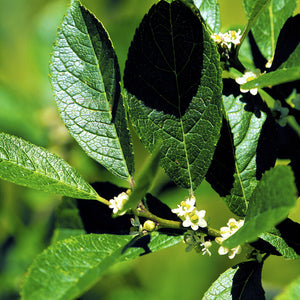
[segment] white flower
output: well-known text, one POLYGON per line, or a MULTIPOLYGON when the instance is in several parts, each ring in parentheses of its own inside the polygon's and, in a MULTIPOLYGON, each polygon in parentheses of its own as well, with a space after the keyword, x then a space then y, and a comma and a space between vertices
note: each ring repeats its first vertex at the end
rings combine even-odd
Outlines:
POLYGON ((218 251, 219 255, 224 255, 228 254, 229 259, 233 259, 234 258, 236 254, 240 254, 242 249, 240 245, 237 246, 237 247, 230 249, 226 248, 222 246, 219 247, 218 251))
POLYGON ((186 218, 182 224, 185 227, 190 227, 194 230, 198 230, 199 226, 200 227, 204 228, 207 227, 207 223, 204 218, 206 211, 204 210, 198 211, 195 209, 194 211, 185 216, 186 218))
POLYGON ((231 31, 224 33, 219 32, 212 35, 211 36, 215 43, 220 44, 221 46, 225 46, 230 49, 231 49, 232 44, 236 45, 240 44, 241 36, 241 31, 240 28, 237 32, 235 31, 231 31))
POLYGON ((202 250, 202 255, 205 255, 207 253, 210 257, 211 255, 211 253, 208 248, 210 248, 212 245, 213 244, 209 241, 205 241, 207 242, 204 242, 200 245, 203 247, 202 250))
POLYGON ((222 246, 222 242, 239 230, 244 224, 244 220, 241 220, 237 221, 233 218, 230 218, 225 227, 221 227, 220 230, 221 237, 217 237, 215 240, 217 243, 221 245, 218 250, 218 254, 223 255, 228 254, 229 259, 231 259, 235 257, 235 255, 241 253, 242 249, 240 245, 234 248, 230 249, 226 248, 227 247, 222 246))
MULTIPOLYGON (((238 77, 234 80, 239 84, 242 85, 259 77, 260 75, 261 74, 259 69, 256 69, 254 72, 250 71, 245 72, 242 77, 238 77)), ((257 93, 257 88, 253 88, 255 89, 250 89, 250 93, 253 95, 256 95, 257 93)), ((243 93, 245 93, 249 91, 249 90, 244 89, 240 88, 240 91, 243 93)))
POLYGON ((241 31, 240 28, 237 32, 235 31, 229 31, 229 32, 224 34, 224 41, 227 43, 231 43, 236 45, 240 44, 241 36, 241 31))
POLYGON ((195 208, 195 204, 196 200, 194 196, 192 196, 185 201, 181 201, 180 205, 178 205, 178 207, 174 209, 172 209, 172 212, 177 214, 179 216, 185 216, 187 214, 191 213, 195 208))
MULTIPOLYGON (((128 194, 124 192, 121 192, 117 197, 113 197, 115 198, 108 201, 110 202, 109 208, 113 209, 113 214, 117 214, 118 212, 118 211, 122 210, 124 204, 128 199, 128 194)), ((121 214, 121 215, 125 214, 125 212, 121 214)))

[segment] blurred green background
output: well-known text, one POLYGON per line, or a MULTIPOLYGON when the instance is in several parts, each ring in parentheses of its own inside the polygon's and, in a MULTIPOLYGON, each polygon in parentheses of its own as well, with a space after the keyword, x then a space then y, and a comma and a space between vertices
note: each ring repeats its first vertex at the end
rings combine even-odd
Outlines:
MULTIPOLYGON (((0 0, 0 130, 23 138, 38 145, 48 148, 65 159, 81 173, 89 182, 110 180, 118 184, 123 184, 86 156, 69 135, 59 117, 52 96, 48 79, 48 62, 56 30, 67 7, 68 0, 0 0)), ((233 262, 224 257, 220 257, 216 254, 211 257, 186 252, 183 244, 114 267, 107 272, 95 287, 80 298, 83 299, 145 299, 199 299, 214 280, 231 265, 241 260, 242 255, 233 262)), ((0 299, 19 299, 18 293, 25 272, 36 255, 49 244, 54 224, 54 212, 61 197, 31 190, 0 180, 0 299)), ((155 1, 147 0, 84 0, 83 2, 102 22, 107 29, 113 41, 119 60, 121 71, 124 69, 126 54, 135 30, 143 16, 155 1)), ((269 299, 299 274, 300 263, 275 257, 267 260, 263 275, 263 282, 269 299)), ((197 195, 199 207, 206 209, 212 226, 219 227, 226 223, 231 214, 216 193, 204 182, 197 191, 197 195)), ((220 0, 222 26, 223 30, 235 24, 246 25, 246 20, 241 0, 220 0)), ((160 195, 161 199, 174 208, 176 201, 185 198, 186 192, 182 190, 172 190, 160 195)), ((135 140, 135 147, 139 152, 136 158, 137 173, 147 154, 135 140)), ((292 211, 291 218, 300 222, 300 207, 292 211)), ((161 174, 156 182, 160 184, 166 182, 166 177, 161 174)))

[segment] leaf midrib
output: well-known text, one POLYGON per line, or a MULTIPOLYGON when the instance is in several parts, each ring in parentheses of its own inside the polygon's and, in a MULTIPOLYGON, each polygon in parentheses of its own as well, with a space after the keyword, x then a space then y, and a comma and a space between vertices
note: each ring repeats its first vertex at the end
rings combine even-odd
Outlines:
MULTIPOLYGON (((91 45, 94 53, 94 57, 96 58, 97 64, 97 70, 99 70, 98 74, 104 83, 101 70, 98 57, 96 52, 95 49, 93 42, 89 33, 88 27, 85 18, 83 17, 82 10, 85 9, 79 2, 79 6, 83 22, 84 22, 87 33, 84 34, 87 35, 91 45)), ((120 143, 120 142, 119 138, 118 138, 113 139, 118 141, 117 142, 119 146, 120 151, 122 154, 124 164, 122 164, 126 167, 127 179, 130 180, 130 174, 126 161, 123 149, 120 143)), ((106 89, 104 87, 104 92, 100 92, 98 93, 103 93, 105 96, 106 102, 109 103, 109 101, 107 95, 106 89)), ((113 122, 109 125, 113 126, 116 136, 117 137, 118 137, 117 131, 113 122)), ((107 111, 109 115, 109 119, 112 120, 112 115, 110 109, 107 110, 107 111)), ((100 41, 100 39, 99 33, 97 27, 96 25, 97 36, 100 41)), ((92 26, 95 26, 94 22, 92 26)), ((73 18, 73 19, 75 23, 74 16, 73 18)), ((121 175, 119 172, 119 176, 121 175)), ((96 135, 98 136, 97 132, 96 135)))
POLYGON ((186 139, 183 124, 181 112, 181 96, 179 90, 179 86, 177 74, 177 69, 175 52, 174 37, 172 18, 171 4, 169 7, 170 15, 171 34, 172 40, 172 45, 174 64, 174 69, 173 71, 175 76, 176 82, 176 86, 178 97, 178 106, 180 123, 181 131, 182 132, 183 144, 185 154, 185 158, 187 166, 187 170, 189 178, 190 186, 190 193, 191 197, 194 194, 193 189, 193 185, 190 167, 186 144, 186 139))

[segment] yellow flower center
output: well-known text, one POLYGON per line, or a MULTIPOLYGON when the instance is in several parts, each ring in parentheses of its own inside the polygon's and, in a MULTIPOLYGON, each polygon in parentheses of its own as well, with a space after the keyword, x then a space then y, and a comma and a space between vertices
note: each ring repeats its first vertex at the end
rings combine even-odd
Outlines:
POLYGON ((194 224, 198 222, 199 220, 198 216, 195 214, 190 218, 190 219, 193 224, 194 222, 194 224))

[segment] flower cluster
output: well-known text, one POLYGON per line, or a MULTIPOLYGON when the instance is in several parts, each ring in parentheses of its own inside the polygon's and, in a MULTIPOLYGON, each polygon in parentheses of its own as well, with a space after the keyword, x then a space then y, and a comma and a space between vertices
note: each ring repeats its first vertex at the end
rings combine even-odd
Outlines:
POLYGON ((216 43, 222 45, 220 46, 225 46, 229 49, 231 49, 232 45, 232 44, 236 45, 240 44, 241 36, 241 32, 240 28, 237 32, 235 31, 231 31, 224 33, 220 33, 220 32, 216 34, 216 33, 211 36, 211 37, 215 42, 216 43))
MULTIPOLYGON (((237 83, 241 85, 253 80, 257 78, 261 75, 261 73, 259 69, 255 69, 255 71, 254 72, 250 71, 245 72, 242 77, 237 77, 235 80, 237 83)), ((250 93, 253 95, 256 95, 257 93, 257 88, 253 88, 255 89, 250 89, 250 93)), ((240 88, 240 91, 243 93, 245 93, 249 91, 249 90, 244 89, 240 88)))
POLYGON ((209 254, 207 255, 211 256, 211 253, 209 249, 212 245, 211 241, 206 241, 205 238, 206 234, 200 233, 198 233, 194 231, 188 231, 184 236, 184 243, 188 244, 187 245, 186 252, 188 252, 192 250, 193 249, 195 249, 197 253, 202 253, 202 255, 209 254))
POLYGON ((185 227, 190 227, 194 230, 198 230, 199 227, 203 228, 207 227, 207 223, 204 218, 204 217, 207 211, 203 210, 198 211, 195 206, 195 204, 196 200, 194 196, 192 196, 179 204, 177 208, 173 209, 172 208, 172 212, 177 214, 178 216, 183 218, 183 222, 182 225, 185 227))
MULTIPOLYGON (((113 198, 115 199, 110 199, 109 201, 110 203, 109 208, 113 209, 113 214, 117 214, 123 207, 125 203, 128 199, 128 194, 124 192, 122 192, 116 197, 113 198)), ((123 213, 119 215, 122 215, 126 212, 123 213)))
POLYGON ((221 227, 220 229, 221 237, 217 237, 215 240, 217 243, 221 245, 218 250, 218 254, 223 255, 228 254, 229 259, 234 259, 235 255, 241 253, 242 248, 239 244, 236 248, 229 249, 222 246, 222 242, 232 235, 242 227, 244 223, 244 220, 241 220, 237 221, 233 218, 230 218, 228 222, 226 227, 221 227))

